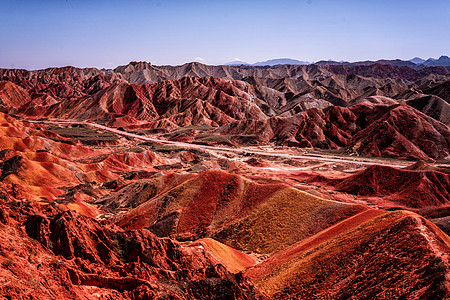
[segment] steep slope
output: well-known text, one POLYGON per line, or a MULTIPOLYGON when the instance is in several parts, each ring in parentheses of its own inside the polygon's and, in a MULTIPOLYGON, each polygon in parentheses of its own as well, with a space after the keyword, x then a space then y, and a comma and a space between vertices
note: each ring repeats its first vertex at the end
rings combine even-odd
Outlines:
POLYGON ((226 270, 223 265, 200 246, 184 246, 170 239, 160 239, 146 230, 134 231, 124 231, 70 211, 62 211, 56 206, 44 207, 25 201, 20 203, 9 196, 2 190, 0 209, 1 215, 0 234, 2 241, 0 248, 0 272, 3 282, 0 288, 0 295, 17 299, 37 298, 42 299, 67 298, 74 299, 92 299, 99 296, 116 299, 268 299, 243 276, 235 276, 226 270))
POLYGON ((16 109, 21 107, 31 101, 31 97, 28 91, 18 86, 11 82, 7 81, 0 81, 0 110, 3 112, 7 112, 12 109, 16 109))
MULTIPOLYGON (((433 86, 425 86, 422 91, 426 94, 430 94, 435 95, 441 98, 447 102, 448 103, 450 103, 450 82, 448 81, 441 81, 443 82, 432 83, 431 85, 433 86)), ((429 82, 428 85, 430 85, 431 84, 429 82)))
POLYGON ((121 73, 128 82, 137 84, 152 83, 157 81, 170 80, 177 80, 186 76, 202 77, 209 76, 234 80, 239 80, 245 77, 271 78, 275 79, 290 78, 296 79, 301 78, 308 73, 308 79, 318 79, 326 77, 332 74, 354 74, 368 77, 402 79, 414 81, 431 74, 446 75, 450 73, 446 67, 429 67, 416 69, 412 68, 413 63, 405 63, 409 66, 398 66, 390 64, 385 64, 381 61, 380 63, 374 62, 369 62, 366 64, 348 64, 343 63, 329 64, 330 63, 322 64, 318 63, 310 65, 286 65, 264 66, 217 66, 205 65, 197 62, 187 63, 180 66, 154 66, 146 62, 132 62, 127 65, 117 67, 114 72, 121 73))
POLYGON ((382 207, 387 207, 398 206, 408 208, 442 207, 450 205, 450 175, 431 170, 427 171, 398 169, 385 166, 371 166, 353 175, 337 179, 329 179, 321 177, 311 178, 311 181, 317 181, 325 183, 337 190, 351 194, 369 197, 378 197, 380 200, 376 203, 382 207))
POLYGON ((257 256, 246 254, 231 247, 225 245, 213 239, 209 238, 205 238, 196 241, 191 244, 193 246, 200 245, 206 249, 210 253, 215 257, 220 260, 223 265, 227 267, 230 272, 235 273, 241 272, 255 265, 258 260, 257 256))
MULTIPOLYGON (((132 171, 144 170, 148 172, 154 170, 153 165, 168 164, 170 160, 161 158, 153 152, 142 149, 137 149, 133 152, 126 153, 107 149, 94 149, 71 143, 66 143, 66 139, 52 132, 46 131, 31 123, 21 122, 8 115, 0 113, 0 181, 15 186, 15 192, 18 197, 45 203, 59 202, 86 215, 95 216, 100 212, 90 202, 95 198, 101 197, 108 192, 108 188, 101 184, 120 179, 122 175, 132 171)), ((129 181, 125 180, 124 184, 129 181)))
POLYGON ((259 184, 228 173, 216 171, 206 171, 196 175, 179 175, 166 182, 155 180, 147 180, 138 182, 103 198, 104 209, 133 208, 118 218, 117 225, 127 229, 147 228, 158 236, 170 236, 182 240, 194 240, 206 237, 211 237, 233 248, 261 253, 271 253, 293 243, 338 221, 365 209, 363 207, 328 201, 280 184, 259 184), (171 188, 161 188, 165 184, 171 188))
POLYGON ((0 70, 1 78, 12 82, 2 81, 0 97, 3 111, 33 118, 46 118, 86 120, 127 129, 159 129, 167 132, 182 127, 194 126, 215 127, 213 131, 195 130, 185 134, 167 135, 181 140, 212 144, 221 142, 230 145, 272 143, 291 146, 330 149, 344 148, 359 155, 380 156, 428 160, 448 157, 449 128, 403 104, 408 103, 434 119, 447 123, 449 107, 444 98, 424 94, 424 90, 441 95, 445 94, 448 77, 446 68, 415 69, 390 65, 306 65, 302 66, 284 65, 273 67, 251 67, 207 66, 197 63, 174 67, 168 66, 157 67, 142 62, 116 68, 118 72, 67 67, 28 72, 24 70, 0 70), (125 82, 123 78, 137 82, 140 73, 156 77, 146 82, 159 81, 152 84, 139 85, 125 82), (203 77, 211 74, 218 77, 203 77))
POLYGON ((35 71, 30 71, 19 69, 0 69, 0 80, 6 81, 10 81, 29 91, 33 98, 39 97, 44 94, 57 99, 73 99, 90 94, 93 94, 98 91, 109 86, 113 83, 117 83, 123 81, 121 74, 99 70, 94 68, 87 68, 83 69, 67 66, 69 67, 51 68, 35 71))
POLYGON ((272 107, 276 108, 278 115, 285 116, 289 116, 312 107, 323 108, 331 105, 346 106, 358 99, 373 96, 377 96, 381 95, 389 97, 395 97, 399 94, 411 90, 404 80, 380 79, 365 77, 353 74, 347 75, 332 75, 321 79, 313 80, 307 79, 306 76, 295 80, 288 78, 280 79, 248 77, 241 79, 254 85, 258 97, 265 100, 272 107), (273 92, 274 89, 279 92, 273 92))
POLYGON ((450 125, 450 104, 437 96, 432 95, 428 96, 418 97, 405 102, 412 107, 433 118, 443 123, 448 126, 450 125))
POLYGON ((277 144, 304 147, 314 147, 326 149, 335 149, 346 147, 352 152, 362 155, 423 159, 425 160, 449 157, 450 131, 447 126, 405 105, 388 98, 378 97, 371 97, 346 108, 334 106, 322 110, 313 108, 287 118, 272 118, 263 122, 256 122, 252 120, 235 121, 215 131, 221 134, 257 134, 261 142, 273 142, 277 144))
POLYGON ((356 298, 397 299, 408 298, 441 299, 448 297, 450 290, 450 283, 447 265, 450 248, 450 239, 432 224, 424 219, 412 213, 399 211, 359 220, 353 224, 342 224, 342 228, 330 234, 323 232, 276 254, 246 273, 261 289, 274 299, 346 299, 350 297, 356 298))
POLYGON ((211 77, 201 78, 186 77, 177 81, 167 81, 150 85, 134 85, 126 83, 116 84, 102 90, 90 97, 82 97, 75 100, 64 100, 47 107, 45 112, 34 111, 28 107, 21 108, 20 112, 33 117, 40 115, 56 118, 86 120, 101 122, 107 122, 119 126, 129 126, 141 124, 149 128, 161 127, 165 124, 172 124, 172 129, 181 126, 204 124, 214 126, 223 125, 237 118, 244 118, 261 119, 267 116, 261 111, 262 101, 256 98, 247 84, 239 81, 228 81, 211 77))
MULTIPOLYGON (((42 116, 63 119, 87 120, 130 129, 162 128, 166 130, 195 125, 203 125, 220 128, 213 131, 209 134, 234 135, 236 144, 247 136, 251 136, 256 143, 274 142, 278 144, 303 147, 314 147, 328 149, 348 148, 353 152, 364 155, 421 159, 426 160, 447 157, 450 138, 448 127, 407 106, 387 97, 379 96, 362 97, 374 92, 367 93, 363 83, 372 86, 376 81, 356 76, 334 76, 310 85, 295 85, 288 81, 269 81, 253 78, 247 78, 252 84, 240 81, 229 81, 211 77, 201 78, 188 77, 175 81, 166 81, 149 85, 136 85, 125 83, 114 84, 90 96, 60 101, 55 104, 44 106, 33 106, 28 104, 28 98, 21 97, 22 101, 11 99, 13 93, 7 93, 4 102, 17 113, 35 117, 42 116), (349 107, 330 106, 333 101, 354 101, 349 107), (330 91, 332 87, 336 91, 346 91, 344 96, 341 92, 328 92, 329 98, 315 92, 319 89, 330 91), (302 88, 308 93, 298 97, 292 92, 302 88), (264 86, 268 84, 285 92, 278 92, 274 89, 264 86), (324 98, 329 100, 315 100, 324 98), (355 80, 352 84, 351 77, 355 80)), ((447 103, 430 99, 425 106, 426 98, 418 98, 410 102, 436 119, 446 120, 447 103)), ((386 82, 380 83, 378 88, 383 89, 386 82)), ((202 140, 209 140, 207 136, 202 140)))
POLYGON ((425 159, 443 157, 449 156, 450 134, 449 128, 443 124, 405 105, 399 105, 381 106, 383 105, 372 106, 365 103, 361 103, 352 107, 352 112, 359 116, 357 122, 362 129, 353 136, 351 149, 357 153, 376 156, 384 156, 425 159))

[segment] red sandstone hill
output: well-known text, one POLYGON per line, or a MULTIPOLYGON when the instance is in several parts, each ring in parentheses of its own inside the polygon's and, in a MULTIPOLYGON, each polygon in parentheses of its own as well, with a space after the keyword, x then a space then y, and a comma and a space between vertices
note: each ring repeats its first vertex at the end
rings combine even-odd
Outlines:
MULTIPOLYGON (((126 299, 212 299, 223 297, 227 299, 266 299, 262 292, 275 299, 314 298, 337 298, 351 295, 361 298, 385 299, 428 296, 434 298, 445 298, 450 290, 446 276, 450 246, 450 239, 432 224, 412 213, 402 212, 387 213, 379 210, 365 209, 342 214, 345 205, 323 200, 285 188, 268 197, 279 199, 264 201, 255 207, 250 206, 251 212, 228 232, 237 236, 224 241, 229 244, 239 236, 241 245, 266 253, 282 240, 285 246, 276 249, 270 257, 253 266, 255 260, 248 255, 219 244, 209 238, 186 246, 168 238, 159 238, 145 229, 124 230, 106 222, 99 222, 70 211, 63 211, 56 205, 42 206, 23 200, 20 205, 7 185, 1 183, 0 215, 2 243, 0 249, 2 278, 7 278, 9 283, 1 287, 1 293, 20 298, 26 295, 33 295, 45 299, 56 295, 81 299, 97 294, 126 299), (247 270, 235 275, 229 272, 222 264, 235 271, 247 270), (338 211, 343 218, 330 222, 338 211), (293 243, 288 241, 290 236, 297 236, 293 243), (298 230, 303 231, 303 237, 298 236, 298 230), (324 227, 316 228, 321 224, 329 224, 324 227)), ((213 220, 220 220, 233 202, 233 181, 237 177, 218 172, 186 177, 180 190, 176 182, 184 179, 174 177, 155 187, 165 190, 168 183, 170 192, 162 195, 167 204, 158 211, 167 211, 184 203, 184 212, 188 217, 183 228, 195 228, 202 215, 208 219, 209 210, 215 210, 213 220), (217 208, 204 203, 215 203, 200 195, 202 187, 195 185, 195 180, 209 180, 208 175, 219 179, 212 187, 213 195, 220 195, 217 208), (198 192, 189 201, 190 188, 198 192), (190 208, 196 208, 197 215, 189 214, 190 208), (205 208, 199 213, 198 207, 205 208)), ((265 189, 263 184, 252 191, 265 189)))
POLYGON ((448 254, 450 250, 450 238, 428 221, 412 213, 401 211, 383 214, 361 215, 350 218, 336 225, 279 252, 244 273, 272 299, 389 299, 447 299, 450 294, 450 285, 448 279, 448 254))
MULTIPOLYGON (((303 147, 336 148, 347 148, 356 154, 421 159, 427 160, 448 157, 448 128, 404 105, 396 106, 398 102, 381 97, 387 96, 399 99, 410 99, 406 102, 431 116, 446 123, 448 106, 445 99, 425 95, 422 89, 445 97, 446 76, 436 69, 415 70, 404 67, 376 65, 351 67, 343 66, 281 66, 266 68, 237 68, 221 66, 226 72, 216 72, 218 67, 195 63, 177 67, 156 67, 143 63, 134 63, 117 70, 125 74, 151 74, 157 70, 166 72, 169 77, 192 75, 175 81, 168 80, 146 85, 126 84, 121 74, 94 69, 54 68, 37 71, 13 70, 1 69, 0 78, 9 80, 0 83, 0 96, 2 111, 32 117, 47 117, 65 119, 90 120, 118 127, 175 129, 179 127, 202 125, 221 127, 211 134, 224 134, 234 136, 229 143, 238 145, 241 141, 250 140, 254 143, 274 142, 278 144, 303 147), (196 78, 210 74, 226 78, 237 78, 231 70, 244 72, 246 82, 226 80, 212 77, 196 78), (417 87, 405 81, 415 79, 400 74, 412 72, 420 79, 417 87), (386 69, 386 75, 379 72, 386 69)), ((215 141, 206 135, 198 138, 200 142, 215 141)), ((179 139, 196 139, 183 136, 179 139)))
MULTIPOLYGON (((189 76, 200 78, 210 76, 230 80, 245 80, 249 82, 255 78, 257 82, 255 86, 259 96, 273 108, 272 103, 274 94, 278 94, 275 98, 281 97, 281 101, 296 99, 302 103, 312 99, 319 102, 324 100, 335 105, 343 105, 347 102, 358 98, 376 95, 388 96, 398 99, 408 91, 416 94, 419 89, 428 89, 438 83, 444 83, 448 81, 448 70, 437 68, 427 68, 416 70, 410 68, 379 64, 353 67, 343 65, 337 66, 326 66, 312 65, 294 66, 282 65, 270 67, 249 67, 209 66, 198 63, 191 63, 180 66, 161 66, 157 67, 145 62, 133 62, 128 65, 116 68, 114 72, 91 68, 79 69, 71 67, 57 68, 52 68, 36 71, 0 69, 0 80, 9 80, 28 90, 35 97, 50 97, 60 99, 71 98, 77 98, 87 95, 92 95, 114 83, 124 81, 123 76, 129 83, 138 84, 152 83, 169 80, 178 80, 184 77, 189 76), (275 83, 281 80, 290 81, 290 88, 283 90, 283 86, 275 83), (419 86, 411 85, 411 81, 416 81, 419 86), (436 84, 430 84, 430 80, 436 84)), ((445 95, 444 100, 449 100, 445 95)))
POLYGON ((364 103, 355 105, 351 109, 354 114, 358 116, 357 123, 362 129, 353 136, 351 149, 358 153, 376 156, 384 156, 427 159, 428 157, 432 158, 445 157, 449 156, 450 136, 449 127, 405 105, 392 105, 388 106, 378 105, 372 107, 364 103))
MULTIPOLYGON (((202 124, 214 126, 225 125, 236 118, 241 119, 247 118, 260 119, 267 117, 260 109, 263 101, 255 97, 250 86, 244 82, 236 81, 228 81, 211 77, 202 79, 186 77, 177 81, 167 81, 150 85, 135 85, 124 83, 115 84, 96 93, 91 96, 84 96, 77 99, 66 99, 44 108, 40 107, 35 110, 29 105, 18 108, 18 113, 34 117, 40 116, 58 118, 65 118, 103 122, 108 121, 130 126, 136 122, 147 123, 146 127, 163 127, 167 125, 172 128, 179 126, 202 124)), ((5 92, 4 101, 13 102, 5 92)))
POLYGON ((312 177, 310 181, 322 182, 336 190, 352 194, 369 197, 378 197, 383 200, 376 203, 382 207, 390 207, 394 206, 406 208, 413 208, 420 209, 430 207, 445 207, 450 205, 450 175, 431 170, 412 170, 400 169, 377 165, 371 166, 355 174, 345 177, 337 179, 333 178, 326 178, 322 176, 312 177))
POLYGON ((102 209, 114 211, 129 210, 117 219, 117 224, 125 229, 137 229, 146 228, 159 236, 168 236, 183 240, 194 240, 206 237, 211 237, 235 248, 260 253, 272 253, 356 213, 364 209, 362 206, 342 204, 325 200, 280 184, 258 184, 236 175, 232 175, 222 171, 206 171, 197 175, 174 175, 170 177, 150 179, 140 180, 102 198, 97 202, 104 205, 102 209))
MULTIPOLYGON (((168 296, 177 299, 266 299, 265 294, 274 299, 315 298, 336 298, 347 295, 385 299, 426 296, 444 299, 450 290, 446 276, 450 246, 450 239, 433 225, 413 213, 381 211, 327 201, 278 185, 255 185, 247 181, 247 206, 236 206, 236 200, 243 197, 235 193, 243 188, 235 185, 237 177, 221 172, 208 172, 195 176, 162 178, 162 184, 147 183, 140 196, 129 202, 134 195, 124 192, 109 198, 109 208, 114 203, 122 203, 123 207, 144 206, 153 200, 141 201, 149 196, 167 202, 158 208, 160 214, 183 208, 177 227, 196 233, 199 224, 208 224, 213 231, 218 226, 224 228, 217 236, 227 243, 252 251, 273 254, 257 263, 255 258, 209 239, 204 239, 188 245, 166 238, 159 238, 145 229, 124 230, 105 221, 100 222, 70 211, 63 211, 59 205, 44 206, 14 199, 10 185, 0 183, 0 233, 3 242, 0 246, 1 274, 9 283, 2 286, 0 293, 19 298, 29 294, 45 299, 56 295, 84 300, 94 293, 122 299, 163 299, 168 296), (242 217, 230 227, 224 218, 232 207, 242 217), (211 198, 201 185, 214 182, 211 198), (269 197, 255 206, 253 198, 264 196, 269 197), (203 223, 209 219, 212 215, 212 223, 203 223), (216 195, 219 199, 214 209, 216 195), (130 200, 116 202, 121 198, 130 200), (189 213, 193 208, 196 214, 189 213)), ((139 215, 134 214, 130 222, 136 222, 139 215)), ((132 189, 140 191, 135 184, 132 189)))
POLYGON ((448 127, 408 106, 386 97, 376 96, 361 99, 346 108, 337 106, 327 107, 320 109, 303 107, 296 112, 295 100, 264 102, 265 96, 253 86, 241 81, 228 81, 211 77, 198 79, 190 76, 177 81, 167 81, 150 85, 133 85, 125 83, 115 84, 90 96, 39 105, 34 105, 26 91, 11 83, 3 82, 0 97, 3 101, 4 109, 31 116, 45 116, 54 118, 86 120, 131 128, 160 128, 171 129, 200 124, 214 127, 221 126, 211 134, 241 135, 254 136, 258 143, 273 142, 284 145, 330 149, 346 148, 355 153, 365 155, 421 159, 425 160, 447 157, 449 152, 450 132, 448 127), (274 116, 281 112, 280 116, 274 116))
POLYGON ((94 93, 109 86, 110 84, 119 82, 123 80, 121 75, 116 73, 103 71, 93 68, 87 68, 83 69, 72 67, 62 67, 60 68, 51 68, 35 71, 30 71, 18 69, 0 69, 0 80, 6 81, 10 81, 28 90, 32 94, 33 98, 38 97, 45 94, 56 99, 73 99, 82 96, 94 93))
POLYGON ((95 220, 71 211, 63 211, 55 206, 42 206, 26 201, 18 201, 10 197, 2 184, 0 204, 0 234, 2 241, 0 248, 0 274, 3 281, 0 287, 0 295, 14 299, 26 299, 30 298, 49 299, 61 298, 72 299, 91 299, 98 296, 116 299, 268 299, 243 276, 230 273, 217 258, 200 246, 184 246, 175 241, 165 238, 158 238, 147 230, 125 231, 113 226, 102 224, 95 220))
POLYGON ((373 96, 377 96, 381 95, 389 97, 397 97, 401 94, 411 90, 404 80, 396 80, 388 78, 380 79, 360 76, 355 74, 337 75, 331 75, 318 79, 312 79, 305 75, 297 79, 285 78, 281 79, 248 77, 241 79, 253 85, 257 95, 269 102, 270 106, 278 109, 276 114, 284 116, 304 110, 311 107, 321 108, 332 105, 345 106, 358 99, 373 96))
POLYGON ((78 98, 93 94, 114 84, 124 81, 123 76, 131 83, 140 84, 171 80, 177 80, 187 76, 200 78, 210 76, 230 80, 245 80, 254 86, 256 95, 272 109, 281 109, 277 114, 290 110, 297 103, 296 110, 309 108, 311 100, 319 102, 323 101, 342 106, 351 101, 368 96, 381 95, 401 99, 407 95, 407 99, 419 94, 422 89, 422 95, 436 94, 447 101, 449 96, 445 94, 445 85, 448 80, 448 71, 437 68, 428 68, 417 70, 411 68, 377 64, 373 65, 350 67, 345 65, 333 66, 304 65, 300 66, 248 67, 209 66, 198 63, 192 63, 174 67, 170 66, 156 67, 144 62, 139 62, 116 68, 116 72, 100 70, 92 68, 80 69, 72 67, 52 68, 35 71, 0 69, 0 80, 8 80, 28 90, 34 99, 60 100, 78 98), (290 101, 288 106, 282 108, 282 102, 290 101), (150 80, 144 79, 150 75, 150 80), (410 84, 414 80, 417 84, 410 84), (412 72, 414 76, 408 76, 412 72))
POLYGON ((0 246, 0 277, 5 280, 0 287, 0 295, 17 299, 36 297, 40 299, 66 298, 79 299, 91 299, 93 295, 101 295, 114 299, 219 299, 266 299, 266 297, 240 274, 234 275, 244 266, 248 267, 254 258, 238 251, 222 247, 217 243, 209 241, 204 242, 212 249, 207 251, 201 242, 191 245, 182 245, 173 240, 158 238, 147 230, 123 230, 107 221, 101 223, 93 218, 99 216, 99 211, 91 200, 107 195, 114 181, 124 185, 134 181, 127 174, 143 169, 150 174, 154 164, 166 161, 150 151, 119 153, 107 148, 100 149, 52 141, 65 139, 51 132, 41 130, 38 125, 20 122, 5 114, 0 114, 1 149, 0 155, 0 235, 2 242, 0 246))
MULTIPOLYGON (((430 67, 419 69, 382 63, 321 65, 284 65, 257 67, 251 66, 210 66, 195 62, 177 66, 154 66, 145 62, 133 62, 125 66, 117 67, 114 71, 123 74, 124 78, 132 83, 140 84, 168 80, 177 80, 185 76, 203 77, 210 76, 231 80, 244 80, 254 85, 258 96, 265 95, 261 98, 268 102, 276 101, 280 103, 290 101, 291 108, 296 107, 297 112, 311 107, 310 100, 312 99, 320 106, 329 102, 335 105, 345 106, 346 102, 365 97, 378 95, 391 97, 400 100, 405 99, 418 98, 414 95, 421 94, 428 95, 433 94, 439 96, 448 102, 449 98, 446 88, 449 78, 449 70, 444 67, 430 67)), ((437 113, 425 108, 421 112, 437 117, 437 113)), ((426 105, 415 105, 415 107, 425 107, 426 105)), ((274 108, 281 108, 274 105, 268 105, 274 108)))
MULTIPOLYGON (((169 159, 163 158, 153 152, 144 149, 136 148, 131 152, 126 152, 105 148, 92 149, 81 145, 67 142, 68 139, 51 132, 43 130, 36 124, 20 122, 8 115, 0 113, 0 178, 2 182, 15 186, 17 197, 44 203, 59 202, 74 210, 90 216, 96 216, 99 212, 90 202, 95 198, 101 197, 110 191, 107 183, 117 180, 122 180, 122 176, 130 172, 146 171, 156 173, 154 166, 163 165, 173 162, 169 159)), ((79 128, 70 128, 71 132, 78 132, 79 128)), ((123 184, 131 180, 123 180, 123 184)))
MULTIPOLYGON (((252 266, 248 257, 236 258, 231 249, 224 246, 214 246, 215 242, 201 242, 230 267, 237 265, 245 269, 244 274, 272 299, 321 298, 339 299, 354 295, 359 298, 374 298, 385 299, 428 296, 436 298, 445 298, 450 291, 450 284, 446 276, 450 243, 449 237, 428 221, 410 212, 389 212, 324 200, 282 185, 258 184, 224 172, 208 171, 197 175, 171 175, 170 177, 136 182, 102 199, 105 209, 126 209, 130 210, 118 218, 117 224, 123 228, 134 229, 147 228, 160 236, 168 236, 182 240, 195 240, 208 235, 236 249, 259 253, 268 258, 252 266)), ((343 183, 357 180, 356 175, 343 183)), ((398 182, 401 175, 391 180, 398 182)), ((381 181, 386 181, 379 173, 381 181)))
MULTIPOLYGON (((447 276, 448 268, 449 238, 436 227, 413 213, 376 210, 362 205, 348 204, 323 199, 282 184, 262 184, 222 171, 206 171, 198 174, 163 172, 139 179, 128 180, 131 171, 152 171, 154 167, 171 161, 154 153, 137 149, 122 154, 109 148, 89 147, 62 142, 65 138, 31 123, 21 122, 8 115, 0 114, 0 182, 0 273, 5 282, 0 288, 0 294, 20 299, 28 297, 88 299, 96 295, 119 299, 243 299, 336 298, 354 295, 360 298, 446 297, 450 290, 447 276)), ((364 182, 383 197, 396 188, 412 198, 424 196, 422 206, 429 200, 426 193, 433 193, 441 203, 448 189, 448 176, 438 172, 401 171, 373 167, 350 178, 329 182, 338 183, 350 193, 350 184, 361 183, 355 189, 359 191, 364 182)), ((431 206, 441 205, 433 200, 431 206)))
POLYGON ((9 81, 0 81, 0 100, 3 102, 0 104, 0 108, 2 112, 8 112, 15 109, 19 108, 23 106, 31 101, 31 97, 28 91, 20 87, 9 81))
POLYGON ((363 155, 424 159, 446 158, 449 154, 450 140, 450 132, 449 127, 405 105, 388 98, 370 98, 346 108, 334 106, 323 110, 317 109, 310 109, 291 117, 285 118, 272 118, 263 121, 245 120, 232 122, 216 131, 222 134, 256 134, 261 142, 273 142, 277 144, 304 147, 314 147, 326 149, 337 149, 345 146, 352 152, 363 155), (379 101, 387 101, 386 104, 379 101))
POLYGON ((145 62, 132 62, 127 65, 117 67, 114 71, 122 74, 127 81, 138 84, 150 83, 165 80, 176 80, 186 76, 205 77, 210 76, 235 80, 240 80, 245 77, 273 78, 274 79, 291 78, 296 79, 301 78, 307 73, 309 78, 322 78, 331 74, 355 74, 369 77, 403 79, 414 81, 431 74, 442 75, 449 75, 448 69, 444 67, 428 67, 417 70, 406 66, 397 66, 388 64, 374 63, 366 65, 347 66, 342 64, 334 65, 320 65, 316 64, 308 65, 286 65, 264 66, 217 66, 205 65, 197 62, 187 63, 180 66, 155 66, 145 62))
MULTIPOLYGON (((199 63, 191 63, 180 66, 154 66, 145 62, 133 62, 128 65, 116 68, 115 72, 121 73, 129 82, 139 84, 168 80, 177 80, 185 76, 202 77, 211 76, 231 80, 244 80, 255 86, 258 96, 264 95, 263 99, 267 102, 279 101, 290 101, 294 99, 298 102, 307 104, 311 98, 318 103, 324 100, 335 105, 343 105, 347 102, 363 97, 378 95, 392 97, 400 100, 409 92, 409 97, 422 89, 426 95, 435 94, 442 97, 445 101, 449 100, 448 95, 442 96, 443 92, 439 92, 439 88, 435 87, 436 92, 428 88, 439 83, 444 85, 448 80, 449 71, 444 67, 435 67, 419 69, 378 63, 374 64, 349 66, 343 64, 322 66, 318 65, 281 65, 268 67, 234 66, 210 66, 199 63), (430 80, 436 83, 431 85, 430 80)), ((301 104, 297 109, 302 108, 301 104)))

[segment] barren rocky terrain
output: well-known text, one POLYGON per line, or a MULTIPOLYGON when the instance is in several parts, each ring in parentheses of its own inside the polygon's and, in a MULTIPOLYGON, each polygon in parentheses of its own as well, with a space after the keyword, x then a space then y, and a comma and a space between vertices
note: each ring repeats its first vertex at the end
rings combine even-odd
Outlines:
POLYGON ((156 66, 143 62, 133 62, 113 70, 83 69, 70 67, 36 70, 0 69, 0 298, 5 299, 450 299, 450 109, 449 70, 445 67, 414 68, 389 64, 335 64, 256 66, 210 66, 194 63, 177 66, 156 66))

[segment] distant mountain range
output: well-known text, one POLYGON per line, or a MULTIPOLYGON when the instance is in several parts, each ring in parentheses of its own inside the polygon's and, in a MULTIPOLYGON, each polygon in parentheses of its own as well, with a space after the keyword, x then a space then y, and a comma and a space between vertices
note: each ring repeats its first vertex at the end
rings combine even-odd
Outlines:
POLYGON ((272 59, 265 61, 257 62, 253 64, 250 64, 246 62, 240 61, 235 61, 227 63, 224 65, 233 66, 245 65, 252 66, 264 66, 285 65, 306 65, 310 64, 310 62, 287 58, 281 58, 277 59, 272 59))
POLYGON ((446 67, 450 66, 450 58, 447 56, 442 56, 437 59, 430 58, 423 62, 422 64, 426 66, 446 66, 446 67))
POLYGON ((287 65, 307 65, 311 64, 324 65, 345 65, 352 66, 365 65, 369 65, 377 63, 384 64, 399 66, 405 66, 417 69, 420 69, 424 67, 437 66, 443 66, 447 67, 450 66, 450 58, 447 56, 441 56, 437 59, 433 58, 423 59, 418 57, 408 60, 402 60, 398 59, 392 60, 385 60, 383 59, 375 61, 369 61, 348 62, 342 61, 324 60, 313 63, 306 61, 302 61, 294 59, 288 58, 271 59, 266 61, 257 62, 253 64, 238 60, 223 64, 229 66, 238 66, 242 65, 249 66, 264 66, 287 65))
POLYGON ((286 64, 291 65, 307 65, 311 63, 306 61, 301 61, 294 59, 286 58, 283 58, 279 59, 273 59, 265 61, 259 62, 252 64, 255 66, 264 66, 268 65, 269 66, 278 65, 282 65, 286 64))
POLYGON ((224 65, 231 66, 250 65, 248 66, 252 65, 248 63, 243 61, 237 60, 230 62, 224 64, 224 65))

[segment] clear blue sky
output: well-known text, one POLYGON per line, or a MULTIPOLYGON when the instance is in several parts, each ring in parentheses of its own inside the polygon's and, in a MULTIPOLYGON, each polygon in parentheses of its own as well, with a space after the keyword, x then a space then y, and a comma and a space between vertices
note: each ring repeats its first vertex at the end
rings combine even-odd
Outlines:
POLYGON ((55 66, 71 65, 81 67, 89 66, 111 68, 136 60, 149 61, 156 65, 170 64, 176 65, 195 60, 208 64, 220 64, 238 59, 252 63, 273 58, 291 58, 310 61, 326 59, 355 61, 368 59, 393 58, 409 59, 418 56, 424 58, 450 54, 450 0, 301 0, 295 1, 281 0, 239 1, 151 0, 147 1, 135 0, 122 1, 112 0, 0 0, 0 67, 34 69, 55 66))

